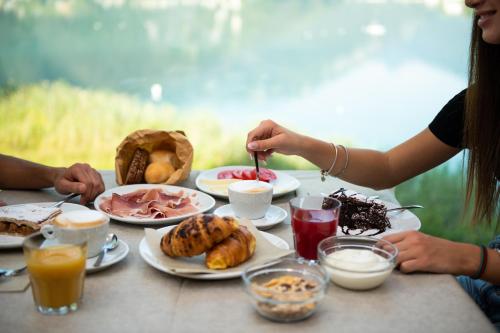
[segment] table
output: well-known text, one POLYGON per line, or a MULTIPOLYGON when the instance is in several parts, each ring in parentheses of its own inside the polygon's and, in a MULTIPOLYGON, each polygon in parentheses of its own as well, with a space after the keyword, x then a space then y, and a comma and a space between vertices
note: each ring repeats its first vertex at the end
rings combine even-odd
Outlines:
MULTIPOLYGON (((291 324, 274 323, 259 316, 252 308, 243 290, 240 279, 213 281, 190 280, 172 276, 156 270, 144 262, 138 253, 138 245, 144 234, 141 226, 111 222, 111 230, 130 245, 131 251, 125 260, 103 271, 86 276, 84 298, 80 310, 67 316, 43 316, 35 311, 30 290, 20 293, 0 293, 0 332, 9 332, 186 332, 305 332, 495 332, 494 328, 480 310, 450 275, 420 274, 405 275, 395 271, 385 283, 377 289, 365 292, 356 292, 343 289, 331 284, 326 295, 317 312, 308 320, 291 324)), ((376 193, 386 200, 396 201, 393 191, 374 191, 357 187, 333 178, 324 183, 320 183, 318 171, 289 171, 302 182, 298 195, 326 192, 341 185, 372 195, 376 193)), ((52 190, 37 191, 0 191, 0 199, 10 204, 60 200, 61 196, 52 190)), ((285 222, 268 231, 281 237, 293 246, 289 217, 285 222)), ((107 189, 116 186, 113 171, 102 171, 107 189)), ((17 250, 0 251, 0 258, 22 257, 21 251, 17 250)), ((273 203, 288 210, 287 204, 293 194, 277 199, 273 203)), ((189 179, 181 185, 194 188, 194 180, 198 172, 193 171, 189 179)), ((222 200, 217 200, 217 206, 225 204, 222 200)))

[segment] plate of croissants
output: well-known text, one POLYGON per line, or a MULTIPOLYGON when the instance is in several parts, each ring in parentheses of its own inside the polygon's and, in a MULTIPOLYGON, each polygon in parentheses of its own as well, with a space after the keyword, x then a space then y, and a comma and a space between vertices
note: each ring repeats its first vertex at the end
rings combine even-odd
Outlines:
POLYGON ((282 239, 274 235, 257 230, 250 221, 236 219, 232 217, 221 217, 211 214, 201 214, 186 219, 176 226, 169 226, 159 229, 145 229, 146 235, 140 243, 139 250, 142 257, 148 264, 161 271, 174 275, 195 279, 226 279, 239 277, 246 267, 266 262, 290 254, 289 245, 282 239))

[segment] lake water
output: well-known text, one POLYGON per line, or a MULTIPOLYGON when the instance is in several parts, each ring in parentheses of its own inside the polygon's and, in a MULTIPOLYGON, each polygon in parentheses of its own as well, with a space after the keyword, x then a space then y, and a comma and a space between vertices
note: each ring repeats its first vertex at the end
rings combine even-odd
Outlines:
POLYGON ((371 0, 367 1, 299 1, 295 0, 279 1, 154 0, 144 1, 101 0, 97 1, 48 1, 41 4, 6 2, 0 8, 0 85, 18 86, 43 80, 63 80, 78 86, 122 92, 156 103, 171 103, 184 115, 194 112, 210 112, 230 130, 245 132, 263 119, 270 118, 305 133, 326 139, 342 140, 350 144, 386 149, 424 129, 445 102, 466 86, 467 55, 471 17, 462 2, 450 0, 406 1, 371 0))

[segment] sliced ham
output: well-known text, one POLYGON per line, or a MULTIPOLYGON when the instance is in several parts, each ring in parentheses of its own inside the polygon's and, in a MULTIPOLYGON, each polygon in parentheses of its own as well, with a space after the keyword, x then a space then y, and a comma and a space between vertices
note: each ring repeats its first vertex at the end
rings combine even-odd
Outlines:
POLYGON ((191 202, 190 198, 185 196, 183 191, 176 193, 166 193, 159 189, 142 189, 122 195, 113 193, 111 197, 104 198, 100 206, 102 210, 110 214, 122 217, 155 218, 155 219, 173 217, 183 215, 190 213, 197 212, 197 208, 191 202))

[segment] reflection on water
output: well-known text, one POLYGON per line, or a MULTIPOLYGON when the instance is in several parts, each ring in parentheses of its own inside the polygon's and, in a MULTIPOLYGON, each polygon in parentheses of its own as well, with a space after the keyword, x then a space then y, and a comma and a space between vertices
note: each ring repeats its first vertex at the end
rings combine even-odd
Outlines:
POLYGON ((465 78, 443 69, 417 60, 410 60, 392 68, 381 62, 367 61, 359 65, 356 69, 337 79, 325 82, 300 95, 277 99, 270 103, 258 103, 252 108, 261 110, 252 114, 249 108, 235 116, 235 120, 244 117, 253 122, 271 116, 277 120, 326 139, 333 135, 337 138, 343 138, 364 146, 386 148, 398 143, 425 128, 445 101, 464 88, 466 83, 465 78))
POLYGON ((272 118, 305 132, 325 138, 340 138, 371 147, 387 148, 414 134, 426 126, 442 105, 466 85, 466 65, 470 18, 461 1, 450 0, 398 1, 376 0, 313 1, 165 0, 99 0, 94 2, 82 1, 60 1, 32 2, 0 1, 0 85, 18 86, 42 80, 63 80, 79 86, 125 92, 153 102, 174 104, 184 113, 202 109, 219 115, 220 120, 235 130, 245 131, 262 118, 272 118))

